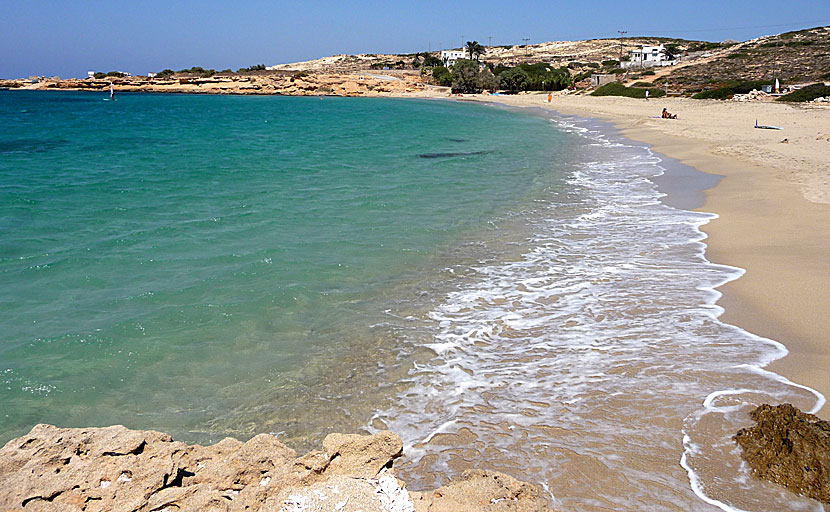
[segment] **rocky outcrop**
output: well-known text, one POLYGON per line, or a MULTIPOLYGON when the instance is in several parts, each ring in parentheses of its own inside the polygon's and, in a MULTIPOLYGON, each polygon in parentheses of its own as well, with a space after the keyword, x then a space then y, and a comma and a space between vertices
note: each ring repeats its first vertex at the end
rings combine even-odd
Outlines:
POLYGON ((778 406, 762 405, 751 413, 751 418, 757 423, 754 427, 741 429, 734 438, 737 443, 742 449, 742 457, 749 465, 756 476, 784 486, 792 491, 830 504, 830 422, 824 421, 813 415, 802 412, 790 404, 783 404, 778 406))
POLYGON ((417 73, 408 73, 397 76, 376 75, 367 73, 300 73, 290 74, 280 71, 275 71, 251 77, 243 75, 216 76, 205 78, 187 76, 173 79, 137 77, 114 77, 103 79, 68 79, 52 78, 33 81, 25 80, 0 81, 0 88, 9 88, 36 90, 75 90, 108 92, 111 82, 116 93, 125 92, 268 95, 307 96, 325 95, 346 96, 371 96, 396 95, 421 92, 429 88, 424 77, 417 73))
POLYGON ((274 436, 261 434, 244 443, 229 437, 211 446, 186 445, 160 432, 130 430, 122 426, 81 429, 65 429, 47 425, 36 425, 29 434, 11 441, 0 450, 0 511, 172 511, 176 510, 235 511, 351 511, 438 512, 454 510, 513 511, 538 511, 549 510, 540 489, 499 473, 480 471, 466 472, 459 481, 431 492, 410 493, 392 471, 392 462, 402 454, 402 441, 396 434, 386 431, 370 436, 331 434, 323 441, 323 450, 311 452, 300 458, 274 436))

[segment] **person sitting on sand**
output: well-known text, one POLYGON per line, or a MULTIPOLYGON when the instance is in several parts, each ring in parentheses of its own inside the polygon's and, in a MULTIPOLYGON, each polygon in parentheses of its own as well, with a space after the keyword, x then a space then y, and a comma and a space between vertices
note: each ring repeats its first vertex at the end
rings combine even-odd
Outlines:
POLYGON ((677 119, 677 115, 675 113, 674 115, 669 113, 665 107, 662 112, 662 113, 661 117, 665 119, 677 119))

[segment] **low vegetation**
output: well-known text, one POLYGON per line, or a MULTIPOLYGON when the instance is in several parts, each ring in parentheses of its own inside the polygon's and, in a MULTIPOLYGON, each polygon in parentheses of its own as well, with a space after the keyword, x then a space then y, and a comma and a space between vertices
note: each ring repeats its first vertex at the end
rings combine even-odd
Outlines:
POLYGON ((649 91, 649 98, 658 98, 666 95, 663 89, 655 88, 627 87, 617 82, 613 82, 602 86, 590 94, 593 96, 620 96, 634 98, 646 98, 646 91, 649 91))
POLYGON ((121 72, 115 71, 105 72, 97 72, 93 75, 95 79, 101 79, 108 78, 112 77, 119 78, 126 76, 126 74, 121 72))
POLYGON ((777 101, 796 102, 805 102, 813 100, 820 97, 830 97, 830 86, 828 86, 823 83, 816 83, 794 91, 778 98, 777 101))
POLYGON ((759 90, 765 85, 770 85, 773 83, 769 80, 757 80, 753 81, 737 81, 727 82, 720 87, 702 91, 692 96, 695 99, 726 99, 737 94, 745 94, 755 90, 759 90))

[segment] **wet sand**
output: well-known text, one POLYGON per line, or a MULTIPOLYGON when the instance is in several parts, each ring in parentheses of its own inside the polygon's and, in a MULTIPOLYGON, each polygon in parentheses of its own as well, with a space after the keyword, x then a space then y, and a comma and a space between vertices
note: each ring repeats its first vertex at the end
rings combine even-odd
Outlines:
MULTIPOLYGON (((673 99, 647 100, 611 97, 556 96, 549 105, 542 94, 511 96, 483 96, 479 99, 517 106, 550 108, 566 114, 601 118, 612 122, 626 137, 652 145, 653 150, 702 171, 724 177, 717 186, 706 191, 705 203, 699 210, 716 213, 720 217, 702 228, 708 234, 707 257, 712 262, 746 268, 746 275, 719 288, 724 295, 718 302, 726 310, 721 319, 759 335, 785 343, 790 354, 767 368, 830 397, 830 253, 830 108, 819 106, 795 106, 771 103, 747 103, 673 99), (679 114, 679 120, 656 119, 663 107, 679 114), (754 129, 755 119, 758 123, 782 126, 782 130, 754 129)), ((824 407, 817 415, 830 420, 829 407, 824 407)))

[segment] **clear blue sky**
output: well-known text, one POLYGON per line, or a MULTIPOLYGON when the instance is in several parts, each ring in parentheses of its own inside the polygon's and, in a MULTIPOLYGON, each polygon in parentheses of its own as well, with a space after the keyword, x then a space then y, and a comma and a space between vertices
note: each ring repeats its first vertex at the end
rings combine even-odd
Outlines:
POLYGON ((529 0, 522 2, 481 0, 461 2, 417 1, 320 1, 136 0, 0 0, 0 77, 8 78, 35 75, 85 76, 87 70, 119 70, 139 74, 169 68, 178 69, 194 66, 219 69, 242 67, 260 63, 271 65, 341 53, 410 52, 458 46, 462 38, 496 44, 515 44, 528 37, 533 43, 552 40, 615 37, 618 30, 627 30, 629 35, 658 35, 717 41, 729 38, 739 40, 813 26, 830 25, 830 0, 748 0, 632 2, 576 0, 566 2, 529 0))

